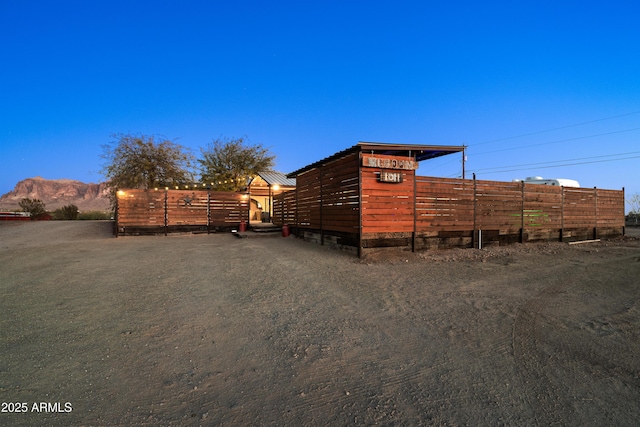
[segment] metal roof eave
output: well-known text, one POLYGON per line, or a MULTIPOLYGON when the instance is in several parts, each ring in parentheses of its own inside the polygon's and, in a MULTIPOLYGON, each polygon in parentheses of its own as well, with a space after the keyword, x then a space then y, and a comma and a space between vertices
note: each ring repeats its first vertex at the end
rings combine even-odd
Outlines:
POLYGON ((463 152, 466 146, 445 146, 412 144, 402 144, 371 142, 359 142, 358 144, 327 157, 290 173, 286 175, 289 179, 327 163, 338 159, 355 152, 369 152, 388 155, 403 155, 407 156, 415 155, 417 161, 421 161, 459 152, 463 152))
MULTIPOLYGON (((290 178, 283 173, 275 171, 265 171, 255 174, 264 180, 268 185, 277 185, 287 187, 296 187, 295 178, 290 178)), ((251 177, 248 182, 248 186, 252 184, 255 177, 251 177)))

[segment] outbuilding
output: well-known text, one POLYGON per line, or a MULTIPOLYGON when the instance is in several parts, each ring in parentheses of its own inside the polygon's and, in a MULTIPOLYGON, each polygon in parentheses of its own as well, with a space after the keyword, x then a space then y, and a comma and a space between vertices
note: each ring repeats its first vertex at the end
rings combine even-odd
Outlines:
POLYGON ((249 181, 247 188, 250 200, 250 205, 249 222, 270 222, 273 214, 273 197, 287 191, 295 190, 296 180, 288 177, 283 173, 275 171, 260 172, 249 181))
POLYGON ((471 247, 538 240, 577 240, 624 234, 624 191, 543 186, 521 182, 484 181, 473 179, 454 179, 422 176, 416 174, 420 163, 436 157, 458 153, 464 162, 465 146, 414 145, 361 142, 354 146, 292 172, 286 176, 296 179, 296 189, 274 197, 273 223, 288 227, 296 236, 323 244, 356 250, 359 255, 370 249, 385 247, 398 247, 411 250, 426 248, 471 247))

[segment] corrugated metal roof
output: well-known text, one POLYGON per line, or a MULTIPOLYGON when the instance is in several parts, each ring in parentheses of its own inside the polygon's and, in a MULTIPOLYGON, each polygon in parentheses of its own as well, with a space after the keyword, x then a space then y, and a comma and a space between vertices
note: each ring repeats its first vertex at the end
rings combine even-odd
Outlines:
POLYGON ((411 155, 415 155, 417 161, 425 160, 464 151, 465 146, 448 146, 426 145, 403 144, 372 142, 360 142, 355 145, 321 160, 313 163, 286 175, 288 177, 295 177, 305 172, 318 167, 323 164, 343 157, 352 153, 361 151, 365 152, 369 151, 379 154, 407 156, 411 155))
POLYGON ((294 187, 296 186, 296 182, 295 178, 289 178, 283 173, 275 171, 265 171, 257 173, 268 185, 274 185, 294 187))

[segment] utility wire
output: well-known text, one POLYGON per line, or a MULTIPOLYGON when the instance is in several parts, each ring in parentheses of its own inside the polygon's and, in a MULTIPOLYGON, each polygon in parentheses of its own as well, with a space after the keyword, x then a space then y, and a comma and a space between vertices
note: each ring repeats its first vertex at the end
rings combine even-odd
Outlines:
MULTIPOLYGON (((535 166, 542 166, 561 163, 563 163, 557 166, 564 166, 563 162, 571 162, 583 160, 604 159, 602 158, 613 157, 625 156, 634 155, 640 155, 640 151, 631 152, 615 154, 587 157, 545 162, 521 164, 499 167, 487 168, 475 169, 474 172, 487 171, 494 171, 496 172, 500 169, 520 167, 535 166)), ((627 159, 627 157, 620 159, 610 159, 610 161, 617 160, 627 159)), ((634 156, 629 158, 635 158, 634 156)))
POLYGON ((454 162, 459 162, 462 160, 458 159, 454 159, 440 164, 438 166, 430 167, 429 170, 435 170, 450 164, 454 162))
MULTIPOLYGON (((634 115, 640 114, 640 111, 626 113, 602 118, 543 130, 503 138, 499 138, 471 144, 467 145, 468 148, 474 148, 478 146, 495 142, 505 141, 523 137, 541 134, 555 131, 604 121, 634 115)), ((584 139, 640 130, 640 128, 629 129, 573 138, 565 139, 543 143, 521 146, 513 147, 485 152, 475 153, 473 155, 480 155, 525 148, 534 147, 584 139)), ((579 164, 604 162, 620 160, 624 160, 637 157, 630 157, 628 158, 604 160, 581 163, 576 163, 579 164)), ((539 168, 545 168, 567 166, 575 164, 563 164, 555 166, 542 166, 539 168)), ((493 170, 488 168, 480 169, 478 171, 493 170)), ((556 162, 548 162, 542 164, 557 163, 562 161, 556 162)), ((601 157, 610 157, 616 155, 600 156, 601 157)), ((566 161, 581 160, 583 159, 573 159, 566 161)), ((510 172, 515 170, 506 170, 503 172, 510 172)), ((507 166, 503 168, 515 167, 517 166, 507 166)), ((445 165, 438 165, 435 169, 445 165)), ((452 162, 448 162, 444 164, 447 164, 452 162)))
POLYGON ((578 140, 610 135, 640 130, 640 127, 634 128, 591 135, 565 139, 548 142, 529 145, 523 146, 512 147, 496 150, 477 153, 474 153, 475 156, 479 155, 495 153, 500 152, 520 149, 524 148, 535 147, 546 145, 556 144, 558 143, 578 140))
MULTIPOLYGON (((615 159, 598 160, 582 162, 570 163, 561 164, 557 165, 541 166, 536 167, 536 169, 543 169, 556 168, 560 167, 581 165, 597 163, 609 162, 625 160, 640 158, 640 154, 639 156, 634 156, 615 159)), ((518 172, 524 169, 520 168, 518 169, 510 169, 488 172, 489 173, 495 173, 518 172)), ((468 172, 474 173, 478 171, 473 170, 468 172)), ((526 170, 531 168, 523 168, 526 170)))
POLYGON ((494 139, 472 144, 470 145, 475 146, 514 139, 529 136, 570 128, 599 122, 633 115, 640 114, 640 111, 634 111, 636 112, 631 112, 614 116, 611 116, 599 119, 568 125, 558 127, 545 130, 537 131, 518 135, 509 137, 494 139))

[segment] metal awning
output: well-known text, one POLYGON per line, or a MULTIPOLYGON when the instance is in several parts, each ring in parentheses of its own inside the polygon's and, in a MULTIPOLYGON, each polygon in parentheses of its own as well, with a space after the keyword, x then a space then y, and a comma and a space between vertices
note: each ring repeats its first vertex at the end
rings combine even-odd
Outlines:
POLYGON ((450 154, 464 151, 466 146, 445 146, 412 144, 401 144, 373 142, 359 142, 359 143, 345 150, 336 153, 330 156, 287 174, 287 177, 294 178, 301 174, 330 162, 346 156, 355 152, 367 152, 377 154, 413 157, 418 161, 426 160, 450 154))
MULTIPOLYGON (((278 185, 282 187, 296 187, 296 181, 283 173, 275 171, 264 171, 256 174, 265 181, 269 186, 274 185, 278 185)), ((249 181, 249 186, 253 181, 254 177, 249 181)))

